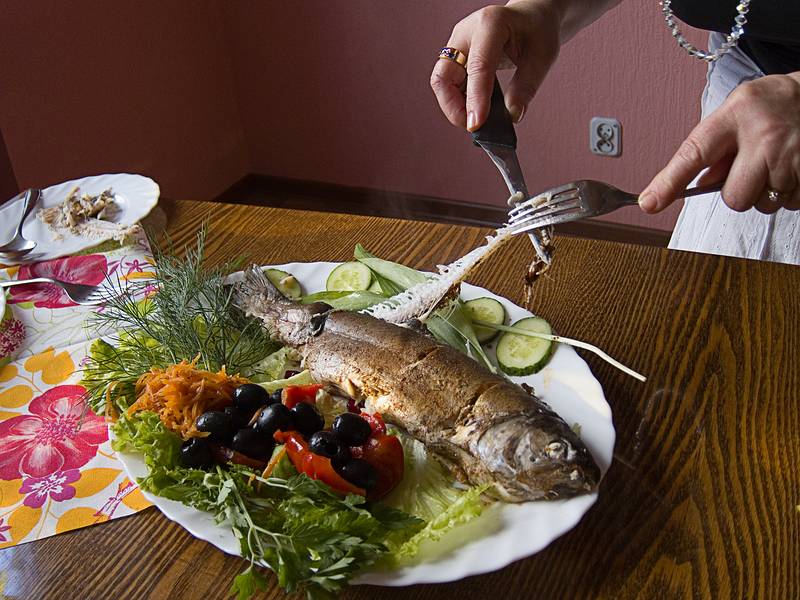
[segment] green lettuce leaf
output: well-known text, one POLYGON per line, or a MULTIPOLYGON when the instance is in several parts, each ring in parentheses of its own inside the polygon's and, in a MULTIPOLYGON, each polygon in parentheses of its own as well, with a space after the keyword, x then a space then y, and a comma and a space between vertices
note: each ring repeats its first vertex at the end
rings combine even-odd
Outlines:
POLYGON ((175 468, 178 464, 181 441, 180 437, 168 430, 163 424, 156 413, 149 411, 142 411, 129 415, 125 415, 116 421, 112 427, 114 435, 112 447, 115 451, 137 453, 143 455, 146 465, 151 469, 175 468))
POLYGON ((278 350, 270 354, 261 361, 248 369, 245 375, 254 382, 258 383, 281 379, 291 361, 290 355, 291 353, 290 349, 283 347, 278 350))
POLYGON ((393 428, 391 433, 401 437, 405 458, 405 468, 403 480, 384 502, 392 507, 424 519, 427 523, 425 527, 409 540, 392 546, 392 552, 383 562, 384 566, 394 567, 411 562, 410 559, 421 560, 425 557, 425 546, 430 542, 438 541, 447 534, 458 534, 458 527, 474 520, 482 514, 484 503, 481 496, 489 486, 478 486, 466 489, 462 486, 456 486, 450 473, 435 459, 428 454, 423 444, 407 434, 393 428))
POLYGON ((458 527, 471 522, 482 514, 484 506, 481 496, 490 486, 484 485, 470 488, 458 496, 444 511, 428 522, 424 528, 408 540, 394 547, 388 559, 389 563, 402 564, 413 558, 419 560, 424 559, 424 545, 431 542, 439 542, 445 535, 458 533, 458 527))
POLYGON ((240 544, 242 555, 252 563, 234 582, 230 593, 244 599, 265 587, 265 580, 255 567, 260 564, 269 566, 276 574, 279 584, 289 593, 304 592, 308 598, 333 598, 356 572, 373 564, 392 547, 399 548, 423 528, 424 522, 397 509, 367 504, 363 497, 351 494, 343 499, 323 483, 283 467, 280 472, 289 476, 262 478, 242 466, 231 465, 207 471, 182 467, 178 457, 180 438, 165 429, 155 413, 141 412, 130 417, 124 416, 114 426, 116 450, 141 452, 150 470, 147 476, 137 481, 143 490, 210 512, 218 523, 231 527, 240 544))
POLYGON ((303 297, 301 301, 304 304, 310 304, 316 302, 324 302, 336 309, 352 311, 359 311, 386 300, 384 296, 367 291, 326 291, 324 292, 319 292, 303 297))

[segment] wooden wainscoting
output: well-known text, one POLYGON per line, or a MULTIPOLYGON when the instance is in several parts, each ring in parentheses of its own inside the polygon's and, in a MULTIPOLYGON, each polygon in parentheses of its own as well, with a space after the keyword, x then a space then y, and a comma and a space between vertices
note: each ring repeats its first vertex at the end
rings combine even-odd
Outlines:
MULTIPOLYGON (((251 174, 246 176, 216 198, 216 200, 236 204, 242 204, 402 218, 447 223, 494 227, 504 221, 506 214, 503 208, 474 203, 460 202, 440 198, 320 182, 251 174)), ((589 219, 558 226, 557 234, 562 235, 654 246, 666 247, 671 234, 666 231, 589 219)))

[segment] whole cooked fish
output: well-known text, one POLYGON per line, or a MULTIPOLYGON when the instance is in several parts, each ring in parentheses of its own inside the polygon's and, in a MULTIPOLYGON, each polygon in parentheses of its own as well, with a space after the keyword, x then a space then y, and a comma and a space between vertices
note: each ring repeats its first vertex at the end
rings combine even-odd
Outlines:
POLYGON ((380 412, 386 421, 406 430, 446 463, 460 480, 473 484, 493 484, 496 495, 507 501, 518 502, 541 499, 564 498, 593 490, 601 474, 591 455, 576 433, 540 399, 499 375, 495 375, 465 355, 412 328, 405 327, 364 314, 334 310, 324 303, 303 305, 286 300, 256 266, 248 269, 238 291, 238 305, 249 314, 259 317, 277 339, 300 352, 304 364, 317 382, 335 385, 341 389, 366 398, 368 409, 380 412))

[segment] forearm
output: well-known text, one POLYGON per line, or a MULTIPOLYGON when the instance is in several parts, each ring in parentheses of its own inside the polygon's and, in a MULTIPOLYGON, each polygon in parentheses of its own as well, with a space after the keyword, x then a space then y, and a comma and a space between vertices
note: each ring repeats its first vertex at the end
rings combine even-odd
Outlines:
POLYGON ((567 42, 582 29, 597 20, 607 11, 621 3, 623 0, 511 0, 508 4, 509 6, 520 5, 526 5, 530 6, 539 5, 554 11, 558 16, 558 20, 561 24, 559 37, 562 44, 567 42))

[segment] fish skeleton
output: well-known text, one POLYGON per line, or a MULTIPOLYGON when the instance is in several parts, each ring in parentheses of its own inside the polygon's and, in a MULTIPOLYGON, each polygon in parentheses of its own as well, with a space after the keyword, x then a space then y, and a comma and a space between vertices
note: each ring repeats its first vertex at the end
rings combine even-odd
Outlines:
MULTIPOLYGON (((371 314, 334 310, 325 303, 302 305, 285 299, 257 266, 250 266, 237 291, 237 303, 248 315, 257 316, 279 341, 299 351, 304 366, 317 382, 336 386, 352 395, 365 398, 368 409, 381 413, 385 420, 409 432, 449 467, 457 478, 472 485, 491 484, 494 495, 509 502, 564 498, 594 490, 601 473, 580 437, 539 398, 503 377, 492 373, 469 357, 419 331, 377 318, 371 314)), ((453 286, 460 275, 483 259, 469 254, 466 263, 439 269, 443 272, 439 294, 427 288, 410 292, 401 304, 390 303, 375 313, 392 318, 408 318, 431 312, 422 299, 437 302, 453 286), (402 305, 419 299, 414 310, 403 310, 402 305)))

